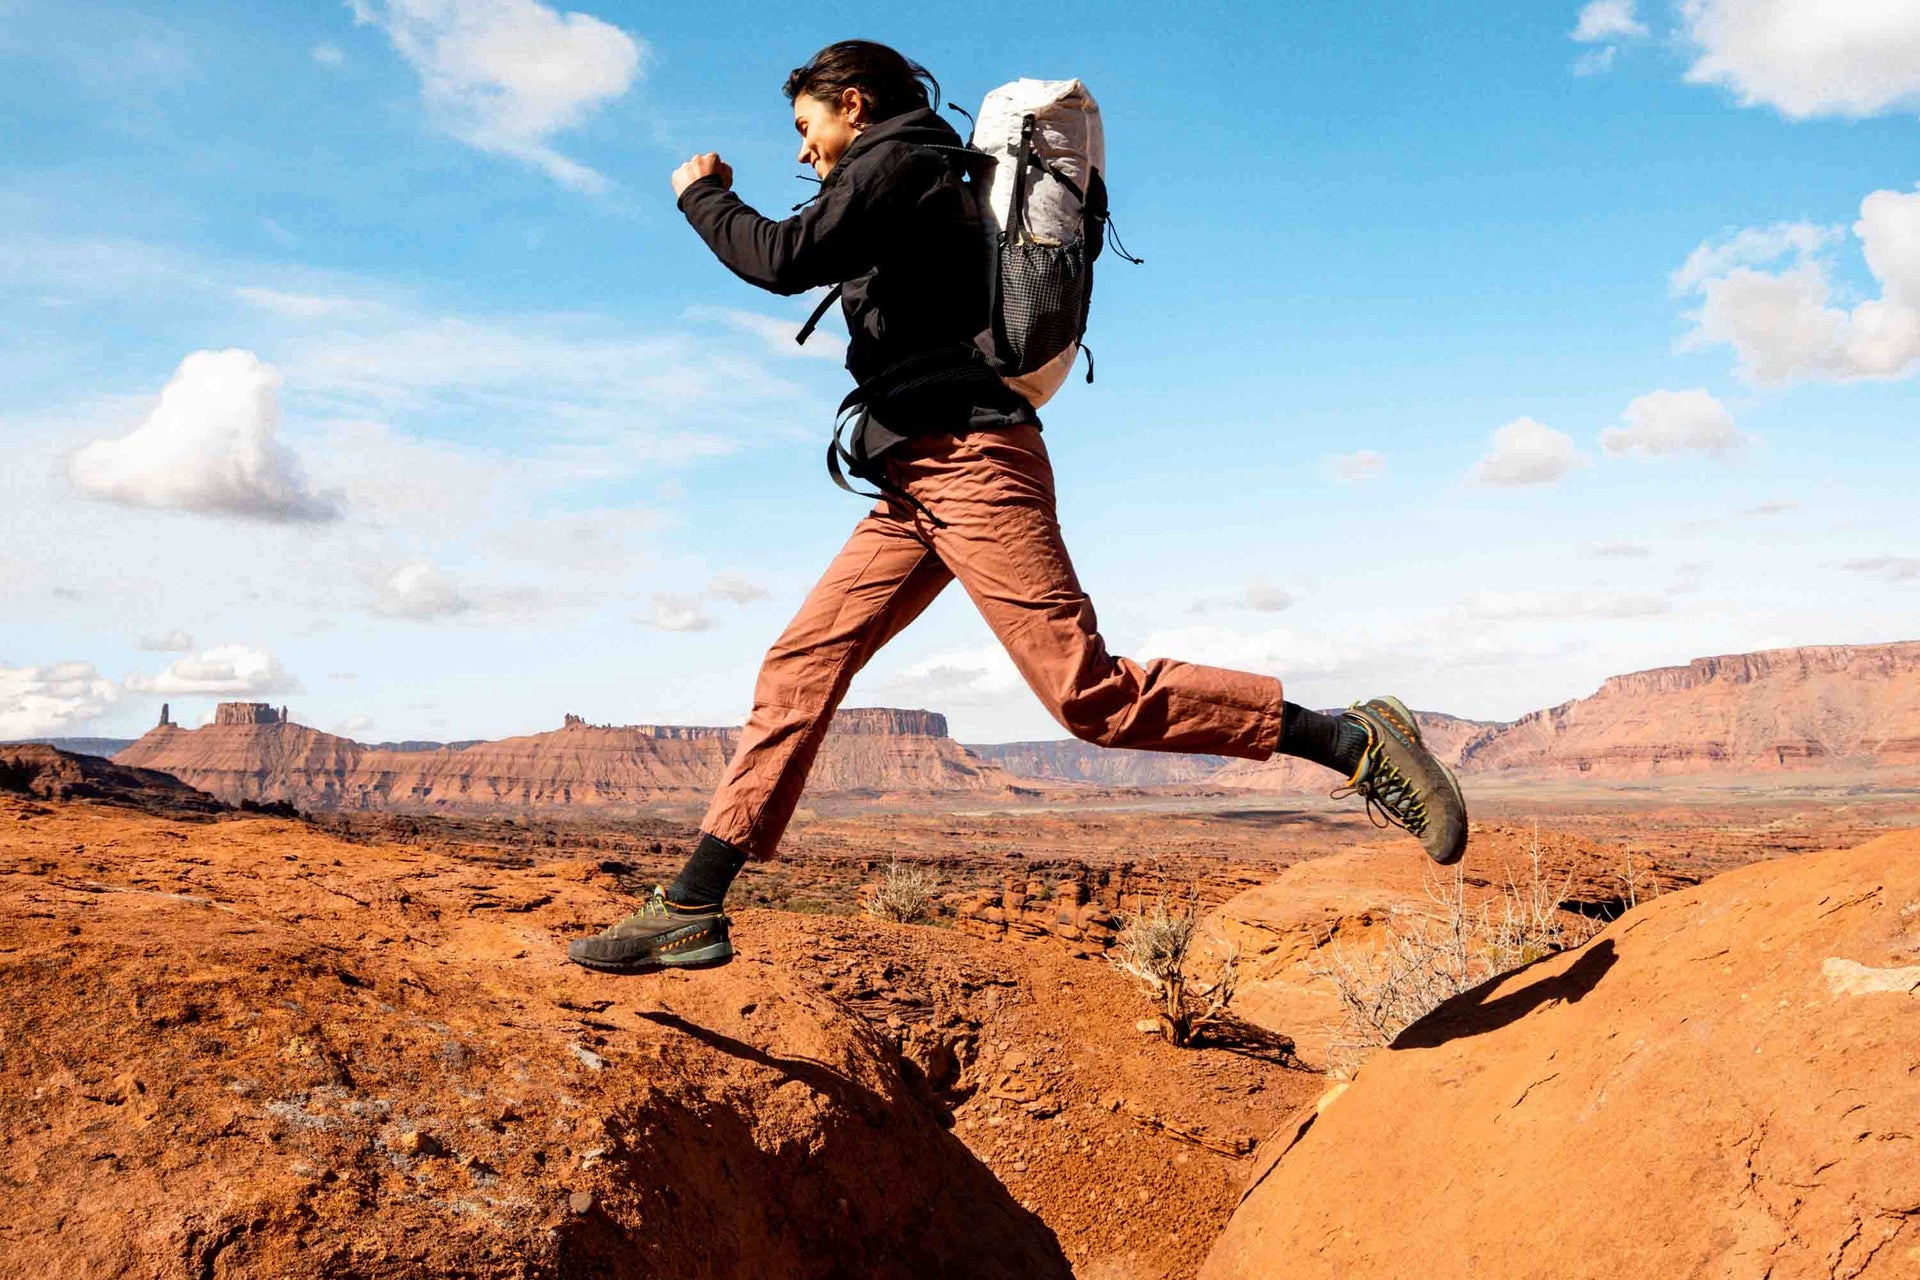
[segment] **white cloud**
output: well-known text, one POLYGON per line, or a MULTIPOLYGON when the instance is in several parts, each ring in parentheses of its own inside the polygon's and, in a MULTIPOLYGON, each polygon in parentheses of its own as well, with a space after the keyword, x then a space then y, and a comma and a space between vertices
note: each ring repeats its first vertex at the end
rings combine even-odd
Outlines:
POLYGON ((235 296, 250 305, 284 316, 306 319, 368 311, 373 309, 372 304, 354 298, 291 292, 259 286, 240 286, 233 290, 235 296))
POLYGON ((1296 603, 1296 598, 1285 590, 1264 582, 1253 582, 1242 591, 1230 595, 1205 597, 1190 606, 1189 613, 1204 614, 1224 610, 1249 610, 1257 612, 1282 612, 1296 603))
POLYGON ((1291 607, 1295 602, 1295 597, 1284 590, 1264 583, 1255 583, 1248 587, 1245 598, 1247 608, 1261 612, 1279 612, 1291 607))
POLYGON ((1359 483, 1377 479, 1386 472, 1386 459, 1374 450, 1363 449, 1347 454, 1338 456, 1331 460, 1331 470, 1336 479, 1344 483, 1359 483))
POLYGON ((1610 71, 1618 59, 1618 46, 1609 45, 1587 51, 1573 61, 1571 69, 1575 76, 1584 77, 1604 74, 1610 71))
POLYGON ((1609 542, 1596 545, 1590 549, 1590 554, 1600 558, 1617 559, 1642 559, 1651 557, 1652 549, 1642 544, 1623 542, 1609 542))
POLYGON ((1033 697, 1005 649, 996 642, 974 648, 942 652, 905 666, 880 685, 883 700, 894 705, 923 706, 938 709, 996 707, 1015 701, 1022 707, 1030 706, 1033 697))
POLYGON ((1686 77, 1689 82, 1727 86, 1744 106, 1771 106, 1791 120, 1823 116, 1859 117, 1920 107, 1920 7, 1907 0, 1684 0, 1681 6, 1685 35, 1698 54, 1686 77))
POLYGON ((209 695, 237 698, 299 692, 301 683, 283 668, 274 654, 267 649, 235 643, 208 649, 195 656, 178 659, 156 677, 129 676, 125 687, 134 692, 167 695, 209 695))
POLYGON ((587 572, 604 582, 606 575, 631 570, 645 563, 648 558, 641 545, 643 536, 657 524, 657 513, 644 509, 603 508, 590 510, 530 516, 505 527, 487 540, 487 548, 501 557, 537 565, 551 571, 587 572))
POLYGON ((317 63, 330 68, 336 68, 344 64, 345 59, 343 51, 336 45, 330 42, 323 42, 311 48, 311 55, 317 63))
POLYGON ((1158 630, 1148 635, 1132 656, 1141 661, 1164 657, 1291 679, 1345 675, 1364 670, 1379 660, 1379 650, 1366 641, 1342 640, 1281 628, 1250 632, 1222 626, 1196 625, 1158 630))
POLYGON ((653 608, 651 614, 635 620, 659 630, 674 632, 694 632, 712 630, 718 626, 717 620, 702 608, 700 596, 668 593, 656 593, 653 598, 653 608))
POLYGON ((1521 417, 1494 431, 1490 449, 1477 463, 1471 475, 1472 482, 1484 486, 1502 488, 1553 485, 1588 462, 1570 436, 1527 417, 1521 417))
POLYGON ((535 165, 568 187, 594 193, 607 187, 604 176, 553 149, 554 136, 580 124, 599 107, 626 94, 639 73, 646 46, 621 29, 584 13, 561 13, 534 0, 348 0, 357 22, 378 26, 421 77, 423 99, 432 117, 446 132, 469 145, 535 165))
POLYGON ((1769 518, 1798 510, 1801 504, 1793 500, 1774 499, 1736 511, 1735 515, 1742 518, 1769 518))
POLYGON ((1620 39, 1646 37, 1649 29, 1636 18, 1634 0, 1591 0, 1580 12, 1576 27, 1570 35, 1571 39, 1582 42, 1600 42, 1620 39))
POLYGON ((1771 263, 1790 253, 1803 260, 1845 236, 1845 227, 1822 226, 1802 221, 1761 228, 1746 228, 1719 242, 1706 241, 1697 246, 1671 278, 1672 287, 1678 294, 1697 291, 1704 283, 1737 267, 1771 263))
POLYGON ((1541 619, 1556 620, 1586 618, 1609 619, 1646 617, 1668 612, 1671 603, 1663 593, 1651 592, 1569 591, 1477 592, 1462 603, 1461 612, 1472 619, 1490 621, 1541 619))
POLYGON ((350 737, 355 734, 362 732, 374 726, 376 720, 371 715, 363 714, 355 714, 347 717, 338 723, 335 732, 342 736, 350 737))
POLYGON ((1878 578, 1886 582, 1901 583, 1920 581, 1920 557, 1896 556, 1880 556, 1846 561, 1839 566, 1846 570, 1878 578))
POLYGON ((762 339, 770 353, 785 357, 807 358, 841 362, 845 354, 845 341, 835 341, 833 333, 824 326, 803 345, 795 341, 802 322, 789 317, 775 316, 746 310, 702 305, 688 308, 684 318, 694 322, 717 322, 735 330, 762 339))
POLYGON ((280 374, 247 350, 199 351, 183 360, 147 417, 129 435, 87 443, 69 458, 68 477, 81 492, 124 505, 166 508, 284 522, 330 520, 340 515, 337 503, 308 489, 299 460, 277 440, 280 374))
POLYGON ((1775 228, 1752 237, 1739 249, 1740 235, 1724 246, 1701 246, 1675 276, 1702 294, 1694 330, 1682 340, 1689 348, 1721 343, 1732 346, 1740 359, 1742 376, 1756 383, 1773 384, 1802 378, 1841 381, 1898 378, 1920 365, 1920 193, 1879 190, 1865 197, 1853 233, 1859 239, 1867 268, 1880 285, 1881 295, 1848 308, 1838 305, 1829 262, 1812 254, 1819 243, 1809 232, 1775 228), (1753 268, 1771 246, 1776 257, 1795 252, 1795 263, 1773 274, 1753 268))
POLYGON ((1627 426, 1604 429, 1599 437, 1602 448, 1611 456, 1663 457, 1695 450, 1721 457, 1746 440, 1736 429, 1733 415, 1722 403, 1702 388, 1680 391, 1657 390, 1632 400, 1623 413, 1627 426))
POLYGON ((473 602, 449 576, 430 563, 414 562, 396 568, 380 576, 374 583, 374 597, 368 605, 369 611, 379 616, 422 622, 458 616, 473 609, 473 602))
POLYGON ((1634 0, 1591 0, 1580 12, 1575 29, 1568 34, 1573 41, 1601 45, 1582 54, 1572 65, 1573 74, 1581 77, 1603 74, 1611 70, 1617 59, 1620 47, 1612 41, 1641 39, 1649 35, 1647 26, 1635 17, 1634 0))
POLYGON ((706 594, 713 598, 736 604, 747 604, 767 599, 771 595, 767 588, 744 578, 732 575, 719 575, 711 579, 706 588, 706 594))
POLYGON ((68 733, 106 711, 117 699, 117 689, 90 664, 75 661, 44 666, 19 668, 0 666, 0 740, 53 736, 68 733))
POLYGON ((193 641, 191 635, 180 629, 175 629, 169 632, 142 636, 137 643, 141 650, 151 652, 186 652, 193 649, 193 641))
POLYGON ((732 452, 745 432, 792 433, 796 414, 810 412, 813 398, 797 383, 769 374, 763 364, 686 335, 604 335, 559 319, 523 318, 507 321, 399 316, 397 324, 360 324, 289 341, 281 363, 294 384, 347 416, 378 418, 452 412, 469 419, 484 411, 517 422, 537 413, 552 457, 567 449, 592 449, 595 463, 625 467, 641 461, 683 462, 732 452))

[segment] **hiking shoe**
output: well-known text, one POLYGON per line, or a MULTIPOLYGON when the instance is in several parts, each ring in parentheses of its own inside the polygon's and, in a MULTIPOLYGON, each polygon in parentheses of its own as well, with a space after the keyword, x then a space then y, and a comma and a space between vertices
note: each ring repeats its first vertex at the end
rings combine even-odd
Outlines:
POLYGON ((1440 865, 1452 865, 1463 856, 1468 836, 1468 820, 1464 800, 1454 774, 1425 748, 1413 715, 1396 697, 1379 697, 1355 704, 1342 714, 1368 731, 1369 743, 1358 769, 1336 796, 1359 795, 1365 800, 1368 813, 1379 826, 1399 826, 1420 839, 1430 857, 1440 865))
POLYGON ((574 963, 602 972, 625 974, 643 973, 665 968, 706 968, 726 964, 733 956, 728 917, 717 908, 695 914, 672 911, 668 907, 663 888, 658 886, 637 912, 594 936, 575 940, 568 946, 568 958, 574 963))

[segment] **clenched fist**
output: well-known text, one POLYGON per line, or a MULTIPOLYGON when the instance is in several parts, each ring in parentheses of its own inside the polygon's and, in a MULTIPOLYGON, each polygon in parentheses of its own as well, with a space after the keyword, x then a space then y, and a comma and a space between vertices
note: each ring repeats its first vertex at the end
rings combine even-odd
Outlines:
POLYGON ((724 188, 731 189, 733 174, 731 167, 723 161, 717 153, 706 153, 693 156, 672 173, 672 187, 677 200, 694 181, 707 177, 716 177, 724 188))

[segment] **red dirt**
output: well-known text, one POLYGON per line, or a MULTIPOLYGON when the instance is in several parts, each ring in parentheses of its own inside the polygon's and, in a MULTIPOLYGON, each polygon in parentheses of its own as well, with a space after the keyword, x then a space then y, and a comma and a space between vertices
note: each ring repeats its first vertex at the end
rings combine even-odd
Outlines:
POLYGON ((715 972, 623 979, 579 971, 560 960, 563 941, 632 909, 632 895, 592 861, 505 867, 418 845, 349 843, 305 823, 266 818, 191 824, 94 804, 30 805, 0 797, 0 1046, 2 1247, 20 1275, 597 1276, 642 1259, 652 1275, 1064 1276, 1190 1276, 1236 1201, 1251 1148, 1320 1087, 1274 1052, 1178 1051, 1133 1029, 1144 1008, 1127 980, 1103 963, 926 928, 747 909, 736 917, 741 959, 715 972))
MULTIPOLYGON (((1417 903, 1427 864, 1410 838, 1377 832, 1351 809, 1312 803, 973 813, 802 814, 781 861, 751 866, 735 893, 741 960, 714 973, 618 980, 564 966, 563 941, 615 917, 683 858, 692 829, 664 820, 330 815, 323 823, 146 815, 123 808, 0 797, 0 1074, 0 1254, 28 1259, 23 1275, 586 1275, 640 1257, 648 1239, 682 1252, 681 1274, 928 1274, 1058 1273, 1064 1256, 1083 1280, 1183 1280, 1194 1273, 1262 1157, 1242 1154, 1253 1139, 1297 1132, 1300 1108, 1323 1087, 1266 1038, 1183 1052, 1133 1030, 1148 1008, 1124 977, 1052 936, 1032 943, 876 923, 854 915, 858 886, 894 857, 934 870, 953 900, 1012 876, 1049 885, 1081 876, 1132 901, 1195 884, 1211 908, 1242 894, 1240 923, 1293 945, 1397 893, 1417 903), (942 1206, 924 1223, 896 1211, 938 1195, 942 1206), (450 1155, 405 1149, 419 1128, 450 1155), (697 1138, 693 1156, 664 1154, 682 1136, 697 1138), (749 909, 755 901, 829 915, 749 909)), ((1595 791, 1529 782, 1478 806, 1467 875, 1484 888, 1539 833, 1554 865, 1582 866, 1580 891, 1595 903, 1617 894, 1616 867, 1657 862, 1680 880, 1873 832, 1914 809, 1912 795, 1595 791)), ((1317 1067, 1320 1013, 1258 998, 1289 957, 1250 945, 1246 1016, 1300 1041, 1317 1067)))
POLYGON ((645 1273, 682 1276, 1067 1276, 1055 1237, 955 1141, 882 1034, 766 949, 714 973, 623 982, 573 968, 557 958, 561 939, 631 907, 603 876, 573 863, 508 874, 406 850, 347 846, 297 823, 270 819, 194 826, 82 804, 19 820, 3 800, 7 833, 0 873, 5 1088, 0 1088, 0 1174, 11 1275, 575 1277, 645 1273))

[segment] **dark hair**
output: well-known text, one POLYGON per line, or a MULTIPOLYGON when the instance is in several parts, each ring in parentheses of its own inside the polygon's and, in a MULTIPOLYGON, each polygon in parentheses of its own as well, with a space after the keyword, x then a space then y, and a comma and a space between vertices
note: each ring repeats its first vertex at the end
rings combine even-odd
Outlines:
POLYGON ((917 108, 937 107, 940 101, 940 86, 930 71, 888 46, 867 40, 845 40, 829 45, 790 73, 783 88, 789 101, 803 93, 824 101, 834 101, 846 88, 858 91, 874 121, 883 120, 917 108))

